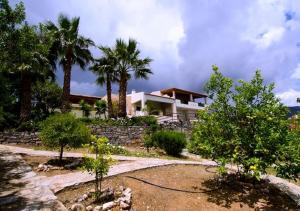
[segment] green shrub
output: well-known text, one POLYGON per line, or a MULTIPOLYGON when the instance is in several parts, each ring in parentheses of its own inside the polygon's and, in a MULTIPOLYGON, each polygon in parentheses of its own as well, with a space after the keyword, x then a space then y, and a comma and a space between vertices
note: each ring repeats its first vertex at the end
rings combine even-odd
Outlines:
MULTIPOLYGON (((241 80, 236 83, 231 79, 222 75, 214 65, 212 74, 209 81, 206 85, 206 90, 213 102, 204 110, 199 110, 198 115, 199 120, 194 125, 190 147, 194 152, 217 162, 220 166, 219 170, 222 174, 226 173, 225 164, 231 163, 238 167, 238 172, 244 176, 250 176, 259 179, 261 174, 266 172, 266 168, 288 162, 282 159, 284 152, 283 148, 288 145, 287 134, 288 136, 287 109, 273 93, 274 88, 274 84, 266 85, 259 71, 256 71, 254 77, 248 82, 241 80)), ((284 170, 281 174, 285 174, 284 170)))
POLYGON ((151 135, 151 139, 147 144, 154 146, 156 146, 162 149, 169 155, 175 156, 179 156, 182 151, 182 150, 186 145, 186 139, 185 134, 180 132, 174 131, 157 131, 151 135))
POLYGON ((78 121, 75 116, 69 113, 64 114, 56 114, 49 117, 41 123, 41 131, 39 135, 44 145, 51 148, 55 148, 60 147, 60 156, 59 158, 61 162, 62 160, 64 146, 68 146, 72 148, 77 148, 83 146, 81 145, 90 142, 91 135, 90 131, 82 122, 78 121))

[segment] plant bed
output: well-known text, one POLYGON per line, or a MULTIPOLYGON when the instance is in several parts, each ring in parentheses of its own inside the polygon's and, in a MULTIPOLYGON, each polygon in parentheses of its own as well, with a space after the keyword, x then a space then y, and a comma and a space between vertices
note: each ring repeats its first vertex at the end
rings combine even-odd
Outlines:
MULTIPOLYGON (((255 184, 247 182, 221 181, 217 179, 216 169, 212 167, 189 165, 172 165, 141 170, 112 177, 106 178, 103 183, 103 189, 111 187, 117 188, 120 186, 132 188, 132 206, 139 210, 229 210, 255 210, 259 209, 270 210, 297 210, 296 204, 286 195, 264 181, 255 184)), ((70 208, 81 195, 95 188, 93 182, 67 188, 57 194, 58 199, 63 202, 66 207, 70 208)), ((94 204, 90 201, 85 201, 83 206, 95 206, 100 204, 94 204)), ((120 210, 116 206, 113 210, 120 210)))
POLYGON ((22 155, 22 158, 32 167, 33 171, 39 174, 40 175, 47 176, 51 176, 69 173, 77 171, 80 171, 81 160, 83 159, 79 158, 64 158, 62 164, 59 163, 58 157, 54 158, 53 157, 41 156, 34 156, 22 155))

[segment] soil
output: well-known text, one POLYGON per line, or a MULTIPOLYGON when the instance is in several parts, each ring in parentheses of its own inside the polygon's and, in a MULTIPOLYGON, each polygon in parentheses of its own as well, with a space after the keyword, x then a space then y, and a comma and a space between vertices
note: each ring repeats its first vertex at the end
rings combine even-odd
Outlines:
MULTIPOLYGON (((47 163, 47 162, 54 166, 59 166, 57 165, 53 165, 53 161, 54 161, 59 158, 58 157, 54 157, 40 156, 34 156, 22 155, 22 158, 31 166, 32 170, 38 174, 38 175, 47 176, 49 176, 48 177, 57 175, 70 173, 73 172, 80 171, 80 169, 73 169, 75 170, 70 169, 52 170, 47 171, 45 172, 41 171, 37 171, 36 168, 37 168, 39 164, 43 163, 47 163)), ((63 160, 67 163, 70 163, 71 159, 66 160, 68 159, 63 160)), ((72 158, 72 159, 76 159, 77 158, 72 158)))
MULTIPOLYGON (((157 211, 164 210, 192 210, 241 210, 299 210, 294 202, 286 195, 264 181, 257 184, 238 182, 218 182, 215 167, 209 167, 189 165, 172 165, 147 169, 119 175, 105 179, 103 183, 103 188, 112 187, 116 188, 120 186, 128 187, 133 190, 133 207, 139 210, 153 210, 157 211)), ((59 200, 63 202, 68 209, 77 198, 88 192, 94 188, 93 182, 69 188, 62 191, 57 194, 59 200)), ((83 203, 87 206, 91 204, 94 206, 99 205, 94 203, 89 199, 83 203)))

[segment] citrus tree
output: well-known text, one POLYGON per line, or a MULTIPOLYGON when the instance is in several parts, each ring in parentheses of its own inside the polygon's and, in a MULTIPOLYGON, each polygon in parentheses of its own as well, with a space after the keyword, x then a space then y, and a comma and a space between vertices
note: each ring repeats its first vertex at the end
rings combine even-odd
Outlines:
POLYGON ((220 172, 225 174, 225 164, 228 163, 236 164, 238 168, 238 173, 244 176, 249 175, 259 179, 261 173, 265 173, 267 168, 273 165, 278 165, 283 162, 283 147, 288 144, 287 136, 288 134, 287 109, 275 96, 273 92, 274 84, 265 85, 262 77, 260 71, 256 71, 254 76, 250 82, 240 80, 235 85, 233 80, 222 75, 217 66, 213 66, 213 72, 206 86, 207 93, 213 101, 206 109, 199 112, 199 120, 194 127, 190 149, 194 152, 213 159, 220 164, 220 172))
POLYGON ((73 148, 77 148, 90 141, 91 134, 90 131, 81 121, 77 120, 75 116, 69 113, 63 114, 56 114, 49 117, 41 123, 41 131, 39 134, 40 139, 41 139, 43 144, 51 148, 59 148, 60 151, 59 156, 59 160, 62 164, 62 160, 64 147, 68 146, 73 148))

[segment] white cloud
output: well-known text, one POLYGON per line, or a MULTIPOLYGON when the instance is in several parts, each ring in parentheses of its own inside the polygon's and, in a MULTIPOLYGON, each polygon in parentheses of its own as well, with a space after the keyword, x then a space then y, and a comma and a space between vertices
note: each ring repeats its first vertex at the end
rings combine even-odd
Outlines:
POLYGON ((296 79, 300 79, 300 63, 298 63, 297 66, 294 71, 292 75, 291 74, 291 78, 296 79))
POLYGON ((267 48, 272 45, 272 44, 277 42, 280 41, 285 31, 285 28, 281 27, 276 27, 269 29, 269 31, 265 33, 264 33, 260 36, 252 40, 253 44, 254 42, 258 48, 267 48))
POLYGON ((97 91, 98 88, 99 90, 99 86, 97 84, 93 83, 85 82, 71 81, 71 93, 74 94, 80 94, 91 95, 95 95, 97 91))
POLYGON ((297 101, 296 103, 298 97, 300 97, 300 91, 297 91, 293 89, 289 89, 288 91, 282 92, 277 94, 276 96, 281 99, 282 103, 286 104, 285 105, 291 106, 295 106, 297 105, 297 101))

